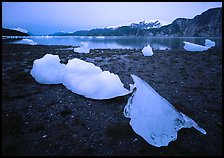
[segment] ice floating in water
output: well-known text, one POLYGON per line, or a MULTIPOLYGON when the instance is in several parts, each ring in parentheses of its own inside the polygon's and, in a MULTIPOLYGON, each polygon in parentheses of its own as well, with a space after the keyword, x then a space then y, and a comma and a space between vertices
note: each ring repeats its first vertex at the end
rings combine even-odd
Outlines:
POLYGON ((153 54, 153 53, 152 49, 150 45, 147 46, 142 49, 142 52, 145 57, 146 56, 152 56, 153 54))
POLYGON ((90 49, 89 50, 88 43, 86 42, 81 42, 82 46, 77 48, 74 48, 74 52, 83 53, 89 53, 90 49))
POLYGON ((69 60, 67 64, 61 64, 58 55, 46 54, 43 58, 35 60, 33 64, 33 67, 30 73, 34 77, 37 82, 44 84, 55 84, 62 83, 68 89, 75 93, 82 95, 88 98, 97 99, 108 99, 116 97, 126 95, 132 92, 123 87, 124 84, 120 81, 120 78, 116 75, 108 71, 104 71, 99 67, 95 66, 95 65, 76 58, 69 60))
POLYGON ((184 42, 186 41, 182 42, 186 45, 184 45, 184 49, 188 51, 204 51, 209 49, 210 48, 215 46, 215 42, 208 39, 206 39, 205 42, 205 46, 200 45, 188 42, 184 42))
POLYGON ((198 126, 198 124, 188 117, 182 113, 177 111, 167 100, 162 97, 151 87, 145 82, 135 75, 131 75, 134 81, 134 85, 136 88, 136 90, 129 99, 127 104, 124 109, 124 114, 126 118, 131 118, 130 123, 134 131, 145 139, 148 143, 157 147, 166 146, 168 145, 170 141, 173 141, 177 139, 177 131, 183 128, 188 128, 193 127, 200 131, 201 133, 206 134, 205 130, 198 126))
POLYGON ((33 45, 37 45, 37 43, 30 39, 23 39, 19 41, 18 40, 18 44, 24 44, 33 45))

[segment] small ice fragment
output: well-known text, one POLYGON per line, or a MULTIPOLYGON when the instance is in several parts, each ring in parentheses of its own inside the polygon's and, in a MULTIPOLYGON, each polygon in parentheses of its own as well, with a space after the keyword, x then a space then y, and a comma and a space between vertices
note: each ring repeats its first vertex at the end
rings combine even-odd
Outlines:
POLYGON ((83 53, 89 53, 90 50, 87 42, 81 42, 82 46, 77 48, 74 48, 74 52, 83 53))
POLYGON ((144 47, 142 50, 143 55, 146 56, 152 56, 153 54, 152 48, 149 44, 148 46, 144 47))
POLYGON ((184 45, 184 49, 188 51, 204 51, 209 49, 209 48, 204 46, 192 43, 188 42, 182 42, 186 45, 184 45))
POLYGON ((200 45, 184 41, 183 43, 185 44, 184 47, 185 50, 190 51, 204 51, 210 49, 210 48, 215 46, 215 42, 208 39, 206 39, 205 42, 205 46, 200 45))
POLYGON ((205 46, 210 48, 215 46, 215 42, 208 39, 206 39, 205 42, 205 46))

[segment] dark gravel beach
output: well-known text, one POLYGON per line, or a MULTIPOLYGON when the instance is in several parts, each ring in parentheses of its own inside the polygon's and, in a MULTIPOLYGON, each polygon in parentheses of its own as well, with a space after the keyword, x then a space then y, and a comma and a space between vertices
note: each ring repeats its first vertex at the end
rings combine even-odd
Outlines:
POLYGON ((150 57, 146 57, 141 53, 141 49, 94 49, 88 54, 79 54, 74 52, 71 46, 15 45, 10 45, 4 44, 2 47, 2 155, 18 155, 22 156, 29 155, 41 156, 50 155, 66 155, 75 156, 79 155, 96 156, 94 155, 105 156, 111 155, 118 156, 142 156, 152 156, 201 155, 205 156, 210 155, 222 156, 222 49, 218 48, 212 48, 203 52, 187 52, 184 50, 155 50, 154 55, 150 57), (133 82, 129 74, 135 74, 145 81, 159 93, 163 97, 169 101, 174 107, 194 120, 201 127, 208 133, 204 135, 193 128, 187 129, 181 129, 178 133, 178 138, 167 146, 158 148, 149 144, 141 137, 134 132, 129 124, 129 119, 124 117, 123 110, 131 94, 121 97, 105 100, 97 100, 89 99, 68 90, 62 84, 54 85, 39 84, 30 74, 34 60, 42 57, 47 53, 54 54, 58 54, 62 63, 67 63, 68 59, 77 58, 93 63, 102 69, 107 70, 118 75, 127 88, 129 88, 129 84, 133 82))

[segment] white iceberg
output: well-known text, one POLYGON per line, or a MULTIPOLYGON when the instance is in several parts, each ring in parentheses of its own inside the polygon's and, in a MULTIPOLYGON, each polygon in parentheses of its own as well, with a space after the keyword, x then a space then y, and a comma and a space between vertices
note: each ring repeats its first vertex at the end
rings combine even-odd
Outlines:
POLYGON ((81 42, 82 46, 77 48, 74 48, 74 52, 83 53, 89 53, 90 50, 87 42, 81 42))
POLYGON ((149 44, 148 46, 144 47, 142 50, 143 55, 146 56, 152 56, 153 54, 152 48, 149 44))
POLYGON ((170 141, 173 141, 177 139, 177 132, 182 128, 188 128, 193 127, 200 131, 201 133, 206 134, 205 130, 198 126, 198 124, 188 117, 182 113, 177 111, 167 100, 162 97, 151 87, 145 82, 135 75, 131 75, 134 81, 134 87, 136 87, 136 90, 129 99, 127 104, 124 109, 124 116, 131 119, 130 124, 132 128, 137 134, 141 136, 150 144, 157 147, 166 146, 168 145, 170 141))
POLYGON ((130 91, 124 88, 124 84, 121 81, 118 75, 111 73, 108 71, 104 71, 99 67, 95 66, 95 65, 76 58, 69 60, 67 64, 61 64, 58 55, 46 54, 43 58, 35 60, 33 64, 33 68, 31 70, 30 74, 34 77, 37 82, 44 84, 57 84, 62 83, 65 87, 73 92, 78 94, 83 95, 88 98, 97 99, 110 99, 116 97, 125 95, 131 93, 131 89, 130 91))
POLYGON ((59 59, 58 55, 46 54, 43 58, 39 59, 36 59, 33 63, 33 67, 30 72, 30 74, 34 77, 37 82, 44 84, 56 84, 63 83, 63 78, 65 71, 65 65, 60 63, 60 57, 59 59))
POLYGON ((204 51, 210 49, 210 48, 215 46, 215 42, 208 39, 206 39, 205 42, 205 46, 200 45, 184 41, 183 43, 185 44, 184 47, 185 50, 190 51, 204 51))

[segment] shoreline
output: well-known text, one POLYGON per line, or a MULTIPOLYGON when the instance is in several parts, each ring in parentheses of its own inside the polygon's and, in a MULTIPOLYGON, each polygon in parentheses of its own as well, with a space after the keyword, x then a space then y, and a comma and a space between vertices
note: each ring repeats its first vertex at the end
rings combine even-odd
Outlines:
POLYGON ((72 46, 22 45, 3 45, 2 50, 2 137, 2 149, 3 155, 72 155, 107 156, 112 155, 116 156, 133 155, 151 156, 180 155, 222 155, 222 149, 222 49, 216 48, 212 48, 202 53, 187 52, 183 50, 155 50, 154 55, 150 57, 146 57, 141 53, 141 49, 91 49, 90 53, 86 54, 79 54, 67 49, 72 46), (193 129, 181 129, 178 133, 177 140, 172 142, 166 147, 157 148, 149 144, 132 130, 128 119, 123 116, 123 109, 130 95, 107 100, 92 100, 76 94, 66 89, 62 84, 54 85, 38 84, 29 73, 35 59, 42 58, 46 53, 58 54, 62 63, 67 63, 68 59, 77 58, 90 62, 98 66, 104 71, 108 71, 118 75, 125 87, 129 86, 128 84, 133 83, 130 74, 135 74, 144 80, 157 91, 160 95, 166 99, 178 110, 189 116, 203 128, 207 131, 207 135, 203 135, 193 129))

